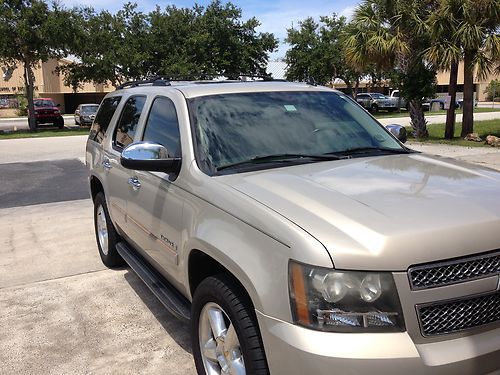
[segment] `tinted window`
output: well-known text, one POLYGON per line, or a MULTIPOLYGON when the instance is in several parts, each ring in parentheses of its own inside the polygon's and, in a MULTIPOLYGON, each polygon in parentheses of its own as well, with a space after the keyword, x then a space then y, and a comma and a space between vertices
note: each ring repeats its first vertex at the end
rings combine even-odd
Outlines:
MULTIPOLYGON (((301 154, 312 155, 336 153, 359 148, 392 148, 401 151, 401 147, 393 137, 369 115, 344 94, 326 91, 322 92, 268 92, 214 95, 190 99, 189 103, 194 126, 198 165, 208 174, 217 173, 217 168, 258 157, 280 154, 301 154)), ((260 167, 265 168, 263 162, 260 167)))
POLYGON ((134 138, 138 122, 147 97, 141 96, 133 96, 128 99, 123 108, 119 122, 115 132, 114 140, 115 146, 122 148, 132 143, 134 138))
POLYGON ((145 129, 143 140, 146 141, 158 143, 166 147, 170 157, 181 157, 179 128, 177 115, 175 107, 173 103, 170 99, 163 97, 157 97, 154 101, 149 114, 145 129))
POLYGON ((101 143, 103 139, 112 117, 121 99, 121 96, 113 96, 103 100, 100 106, 90 131, 89 138, 99 143, 101 143))

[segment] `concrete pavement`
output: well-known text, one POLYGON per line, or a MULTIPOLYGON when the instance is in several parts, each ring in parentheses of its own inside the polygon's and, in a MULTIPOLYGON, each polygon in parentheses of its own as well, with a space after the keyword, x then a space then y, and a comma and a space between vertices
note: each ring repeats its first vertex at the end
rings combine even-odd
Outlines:
MULTIPOLYGON (((82 195, 87 186, 83 163, 86 136, 67 137, 0 140, 0 173, 10 173, 0 194, 0 371, 1 375, 26 374, 153 374, 186 375, 195 374, 191 351, 189 329, 171 316, 132 271, 127 268, 111 270, 105 268, 99 258, 93 228, 93 206, 90 199, 82 195), (38 186, 29 187, 29 180, 38 181, 38 186)), ((410 147, 429 153, 456 157, 500 169, 500 150, 411 143, 410 147)))
MULTIPOLYGON (((396 117, 392 118, 382 118, 377 120, 384 125, 393 124, 398 124, 404 126, 410 126, 411 117, 396 117)), ((491 120, 496 119, 500 119, 500 110, 495 112, 482 112, 474 113, 474 120, 477 121, 491 120)), ((446 114, 436 115, 431 115, 426 113, 425 117, 429 124, 445 123, 446 119, 446 114)), ((457 123, 462 121, 462 114, 456 114, 456 121, 457 123)))
POLYGON ((83 164, 86 136, 0 140, 0 169, 4 184, 0 197, 0 369, 1 375, 28 374, 155 374, 191 375, 195 373, 191 352, 189 329, 168 313, 162 305, 130 269, 110 270, 103 265, 97 251, 93 226, 93 205, 88 196, 86 174, 83 164))

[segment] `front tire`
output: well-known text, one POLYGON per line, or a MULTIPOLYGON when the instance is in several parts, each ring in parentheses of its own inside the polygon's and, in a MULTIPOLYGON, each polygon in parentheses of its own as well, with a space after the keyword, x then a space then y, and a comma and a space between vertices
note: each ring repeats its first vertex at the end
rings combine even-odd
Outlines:
POLYGON ((63 129, 64 127, 64 120, 61 116, 61 118, 58 118, 55 122, 55 124, 59 129, 63 129))
POLYGON ((97 244, 102 262, 109 268, 116 268, 124 265, 124 261, 118 253, 116 249, 116 245, 119 241, 119 237, 111 221, 108 210, 104 194, 99 191, 94 200, 94 224, 97 244))
POLYGON ((204 279, 196 290, 193 299, 191 314, 191 331, 193 355, 198 374, 203 375, 222 374, 232 374, 267 375, 269 372, 255 312, 249 298, 232 279, 224 275, 218 275, 204 279))
POLYGON ((377 113, 379 109, 378 105, 374 104, 371 106, 371 112, 376 113, 377 113))

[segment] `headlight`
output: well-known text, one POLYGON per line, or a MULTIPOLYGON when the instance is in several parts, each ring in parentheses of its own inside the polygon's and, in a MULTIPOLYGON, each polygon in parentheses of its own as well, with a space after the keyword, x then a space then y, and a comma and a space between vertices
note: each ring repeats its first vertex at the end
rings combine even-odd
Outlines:
POLYGON ((292 261, 289 267, 289 281, 292 312, 295 323, 310 328, 327 331, 346 332, 392 332, 405 330, 403 317, 399 300, 392 275, 386 272, 372 272, 340 271, 303 265, 292 261))

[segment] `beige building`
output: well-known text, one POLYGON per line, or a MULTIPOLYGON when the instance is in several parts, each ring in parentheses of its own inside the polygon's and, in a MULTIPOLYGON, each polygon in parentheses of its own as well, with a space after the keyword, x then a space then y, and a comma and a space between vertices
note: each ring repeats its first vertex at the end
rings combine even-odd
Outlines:
MULTIPOLYGON (((73 113, 77 106, 84 103, 95 103, 99 104, 105 94, 114 88, 103 85, 97 85, 86 83, 76 92, 64 84, 62 75, 57 75, 55 71, 58 65, 69 64, 71 61, 64 59, 58 60, 53 59, 42 63, 34 70, 35 82, 35 97, 41 97, 52 98, 56 103, 61 105, 61 111, 64 113, 73 113)), ((0 65, 1 69, 0 88, 0 117, 9 117, 15 115, 18 104, 18 95, 24 95, 24 86, 23 67, 19 65, 12 67, 0 65)))
MULTIPOLYGON (((491 74, 485 79, 481 79, 475 75, 474 78, 474 98, 479 101, 486 101, 486 96, 485 92, 486 88, 491 81, 496 79, 500 79, 500 75, 496 74, 491 74)), ((437 83, 436 92, 436 96, 445 96, 448 94, 449 76, 449 71, 442 71, 437 74, 436 79, 437 83)), ((372 91, 381 92, 388 95, 395 88, 391 86, 390 81, 382 81, 382 87, 371 88, 371 81, 366 80, 361 82, 359 88, 360 88, 359 92, 368 92, 372 91)), ((461 62, 459 66, 459 71, 457 83, 457 99, 461 99, 463 96, 464 76, 463 71, 463 63, 461 62)), ((342 90, 346 89, 348 87, 341 81, 337 81, 333 84, 335 88, 342 90)))

